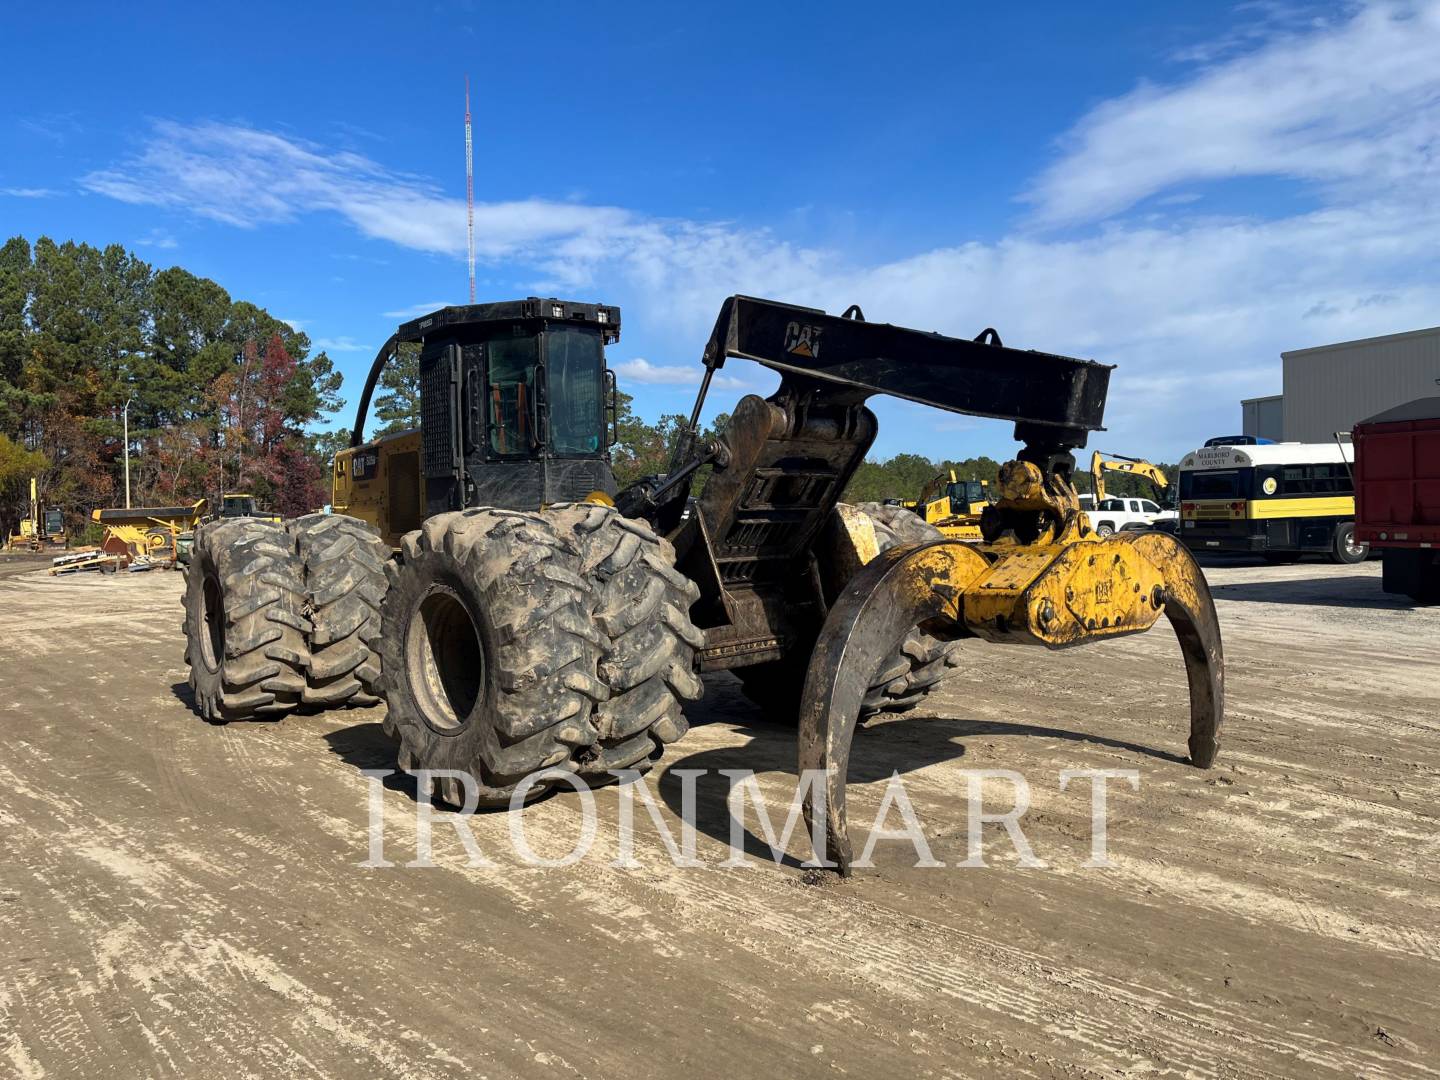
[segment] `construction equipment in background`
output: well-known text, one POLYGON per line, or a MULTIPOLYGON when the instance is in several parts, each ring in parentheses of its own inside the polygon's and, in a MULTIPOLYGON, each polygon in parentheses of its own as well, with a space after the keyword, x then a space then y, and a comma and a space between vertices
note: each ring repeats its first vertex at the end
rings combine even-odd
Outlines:
POLYGON ((979 541, 982 537, 980 526, 980 518, 985 508, 994 502, 989 483, 982 480, 958 480, 952 468, 947 474, 939 474, 928 482, 915 501, 905 501, 900 504, 918 515, 924 521, 932 525, 947 538, 979 541))
POLYGON ((220 519, 231 519, 248 518, 278 522, 282 520, 279 514, 258 508, 256 496, 246 493, 226 493, 221 496, 221 505, 219 515, 220 519))
POLYGON ((201 499, 190 505, 151 507, 95 509, 91 518, 106 530, 100 547, 103 552, 120 557, 127 566, 136 559, 175 561, 180 536, 197 528, 206 514, 207 500, 201 499))
POLYGON ((1104 477, 1105 472, 1112 471, 1141 477, 1149 482, 1153 489, 1156 503, 1164 507, 1169 501, 1170 482, 1163 469, 1147 460, 1115 454, 1106 454, 1096 450, 1092 455, 1090 467, 1093 505, 1097 506, 1106 496, 1104 477))
POLYGON ((33 476, 30 481, 27 515, 18 524, 16 531, 9 536, 7 546, 10 551, 28 551, 37 552, 49 549, 67 547, 67 542, 62 511, 57 507, 43 508, 38 495, 38 480, 33 476))
POLYGON ((1179 636, 1190 692, 1189 753, 1196 767, 1213 764, 1223 712, 1224 665, 1219 629, 1207 584, 1187 550, 1166 533, 1096 536, 1079 508, 1072 452, 1101 426, 1110 368, 1099 363, 1003 346, 992 329, 971 341, 866 321, 857 306, 841 315, 738 295, 725 301, 703 355, 701 389, 666 472, 617 491, 607 453, 618 437, 616 384, 603 350, 620 336, 618 308, 545 299, 446 308, 402 325, 376 356, 361 396, 350 449, 336 456, 334 505, 368 518, 314 514, 281 525, 244 518, 215 520, 198 531, 185 596, 188 665, 199 711, 214 721, 279 714, 298 707, 383 699, 400 764, 452 805, 506 805, 517 793, 537 796, 569 774, 604 782, 616 768, 645 769, 687 729, 682 707, 701 694, 700 672, 734 671, 751 696, 780 702, 799 725, 799 766, 826 778, 806 807, 824 830, 821 857, 850 872, 844 789, 854 725, 869 712, 910 707, 954 662, 959 638, 1060 648, 1144 631, 1165 614, 1179 636), (979 544, 941 537, 884 547, 872 517, 837 501, 878 432, 866 399, 878 394, 1014 422, 1020 452, 1000 470, 996 502, 982 509, 979 544), (369 401, 382 369, 403 342, 419 343, 422 429, 407 438, 362 442, 369 401), (775 394, 742 398, 720 438, 700 439, 700 418, 713 377, 731 357, 756 361, 781 375, 775 394), (693 479, 709 466, 702 490, 691 498, 693 479))

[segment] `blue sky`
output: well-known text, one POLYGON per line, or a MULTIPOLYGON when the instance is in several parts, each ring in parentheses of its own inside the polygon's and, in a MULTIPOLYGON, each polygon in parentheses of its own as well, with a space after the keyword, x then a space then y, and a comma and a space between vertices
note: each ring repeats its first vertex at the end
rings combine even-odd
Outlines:
MULTIPOLYGON (((688 410, 702 346, 722 298, 736 291, 840 310, 858 301, 870 318, 969 336, 994 324, 1008 343, 1117 363, 1101 448, 1173 460, 1208 436, 1238 429, 1240 398, 1279 390, 1279 350, 1440 323, 1440 4, 1388 4, 820 5, 430 5, 256 5, 238 12, 199 5, 11 6, 0 18, 9 67, 0 112, 0 233, 127 244, 157 265, 182 264, 302 327, 344 370, 352 400, 374 349, 408 313, 466 298, 462 78, 470 75, 475 122, 478 274, 481 299, 541 294, 621 304, 625 334, 610 359, 645 416, 688 410)), ((877 454, 1009 455, 1009 426, 883 401, 877 454)), ((718 408, 772 384, 759 368, 734 360, 712 400, 718 408)))

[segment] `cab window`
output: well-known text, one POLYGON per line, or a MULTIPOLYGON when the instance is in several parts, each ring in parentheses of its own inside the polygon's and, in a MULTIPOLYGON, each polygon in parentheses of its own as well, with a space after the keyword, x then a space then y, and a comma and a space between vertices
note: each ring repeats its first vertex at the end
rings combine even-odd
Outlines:
POLYGON ((493 338, 488 344, 487 410, 490 450, 495 456, 530 456, 534 447, 533 416, 537 354, 537 338, 532 335, 493 338))
POLYGON ((597 331, 568 327, 549 330, 546 335, 547 402, 551 448, 557 455, 585 455, 598 453, 602 448, 604 438, 603 389, 603 353, 600 335, 597 331))

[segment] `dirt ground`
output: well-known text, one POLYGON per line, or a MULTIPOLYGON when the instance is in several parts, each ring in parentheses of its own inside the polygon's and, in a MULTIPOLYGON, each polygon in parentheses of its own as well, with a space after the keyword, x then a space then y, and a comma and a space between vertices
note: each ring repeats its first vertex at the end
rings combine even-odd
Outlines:
MULTIPOLYGON (((641 807, 634 869, 616 869, 618 789, 596 792, 598 832, 590 855, 569 868, 524 867, 512 853, 504 813, 474 817, 474 837, 494 866, 473 868, 443 817, 434 832, 435 868, 414 868, 415 790, 392 778, 382 795, 388 868, 367 868, 367 769, 394 767, 378 708, 211 727, 191 711, 182 663, 178 573, 53 578, 9 562, 0 567, 0 1076, 49 1077, 699 1076, 1440 1076, 1440 609, 1414 610, 1379 591, 1379 567, 1211 565, 1228 658, 1229 711, 1218 768, 1202 773, 1182 763, 1187 698, 1178 647, 1168 630, 1060 654, 966 643, 964 667, 926 707, 857 736, 850 800, 858 850, 893 771, 899 771, 941 868, 917 868, 908 842, 879 842, 874 867, 841 884, 771 862, 752 838, 753 868, 719 868, 730 823, 720 769, 754 769, 777 811, 793 790, 794 732, 758 724, 729 676, 715 676, 666 767, 710 770, 698 788, 699 869, 673 867, 641 807), (1033 787, 1024 833, 1046 868, 1022 869, 1003 829, 986 826, 987 868, 966 868, 965 769, 1018 769, 1033 787), (1111 784, 1108 869, 1088 868, 1090 787, 1058 788, 1062 768, 1138 769, 1140 790, 1111 784)), ((523 812, 527 840, 541 855, 562 856, 581 833, 582 799, 563 793, 523 812)), ((650 776, 665 819, 678 832, 679 778, 650 776)), ((996 779, 984 791, 1003 810, 1010 785, 996 779)))

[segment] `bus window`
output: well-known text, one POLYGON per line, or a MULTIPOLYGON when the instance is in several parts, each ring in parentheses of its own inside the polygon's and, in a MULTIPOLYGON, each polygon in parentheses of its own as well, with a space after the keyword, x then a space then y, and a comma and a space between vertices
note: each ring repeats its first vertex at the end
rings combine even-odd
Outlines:
POLYGON ((1248 469, 1227 470, 1185 471, 1180 474, 1180 499, 1240 499, 1248 497, 1248 488, 1252 470, 1248 469))

